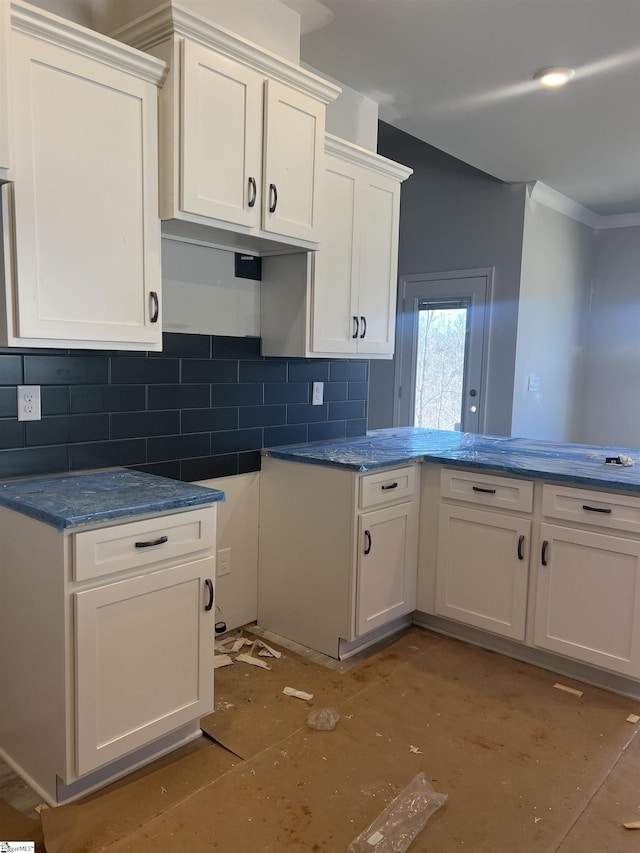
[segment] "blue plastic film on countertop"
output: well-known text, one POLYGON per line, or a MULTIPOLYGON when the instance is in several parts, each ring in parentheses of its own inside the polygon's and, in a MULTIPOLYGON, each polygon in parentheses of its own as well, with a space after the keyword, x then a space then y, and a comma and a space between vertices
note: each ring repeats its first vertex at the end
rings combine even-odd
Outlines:
POLYGON ((276 458, 313 464, 339 467, 361 472, 419 461, 432 461, 455 466, 477 468, 597 487, 640 492, 640 450, 546 441, 533 439, 491 436, 407 427, 372 431, 364 437, 347 440, 266 449, 265 455, 276 458), (606 463, 607 458, 629 459, 632 465, 606 463))
POLYGON ((225 500, 224 492, 147 473, 123 469, 110 470, 0 482, 0 504, 54 526, 59 530, 102 521, 150 513, 167 512, 172 510, 206 505, 225 500))

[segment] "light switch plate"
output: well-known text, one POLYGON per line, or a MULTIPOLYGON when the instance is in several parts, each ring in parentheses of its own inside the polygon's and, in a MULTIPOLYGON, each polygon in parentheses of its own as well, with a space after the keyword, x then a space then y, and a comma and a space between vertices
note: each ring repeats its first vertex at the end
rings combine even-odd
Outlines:
POLYGON ((323 382, 312 382, 312 405, 322 405, 324 401, 323 382))

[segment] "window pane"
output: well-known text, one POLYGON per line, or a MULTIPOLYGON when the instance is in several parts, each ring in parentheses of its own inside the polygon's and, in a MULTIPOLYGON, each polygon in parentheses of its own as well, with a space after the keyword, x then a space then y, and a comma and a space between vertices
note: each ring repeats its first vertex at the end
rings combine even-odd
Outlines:
POLYGON ((461 426, 467 311, 466 307, 458 308, 431 308, 418 311, 418 329, 414 421, 414 426, 435 429, 459 430, 461 426))

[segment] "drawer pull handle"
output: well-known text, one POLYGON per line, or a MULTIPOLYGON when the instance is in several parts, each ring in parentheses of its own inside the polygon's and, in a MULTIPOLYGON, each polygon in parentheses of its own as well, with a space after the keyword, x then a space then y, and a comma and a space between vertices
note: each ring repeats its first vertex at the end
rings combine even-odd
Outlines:
POLYGON ((471 488, 476 492, 491 494, 496 494, 496 489, 490 489, 474 486, 471 488))
POLYGON ((586 511, 599 513, 606 514, 612 514, 612 508, 606 508, 594 507, 585 504, 582 508, 586 511))
POLYGON ((364 555, 368 555, 370 553, 372 545, 372 540, 371 535, 369 530, 365 530, 364 533, 365 537, 367 541, 367 545, 365 546, 364 555))
POLYGON ((381 486, 381 490, 392 490, 398 487, 398 482, 394 482, 394 483, 387 485, 383 485, 381 486))
POLYGON ((168 541, 168 536, 164 535, 155 540, 147 541, 136 542, 135 545, 136 548, 143 548, 156 546, 164 544, 168 541))
POLYGON ((214 589, 212 580, 208 577, 205 581, 205 585, 207 589, 209 594, 209 598, 208 602, 205 606, 205 611, 209 611, 213 608, 214 598, 214 589))
POLYGON ((517 554, 519 560, 524 560, 524 546, 525 538, 524 534, 519 536, 517 554))
POLYGON ((547 540, 544 540, 542 544, 541 561, 543 566, 548 566, 548 561, 547 559, 548 555, 548 546, 549 544, 547 540))

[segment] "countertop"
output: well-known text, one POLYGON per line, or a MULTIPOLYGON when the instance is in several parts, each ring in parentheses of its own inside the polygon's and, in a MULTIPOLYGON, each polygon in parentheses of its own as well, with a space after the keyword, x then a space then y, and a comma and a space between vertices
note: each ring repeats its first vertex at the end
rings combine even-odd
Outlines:
POLYGON ((128 469, 110 469, 66 475, 42 477, 0 482, 0 505, 30 516, 62 530, 96 522, 125 518, 150 513, 163 513, 179 509, 206 505, 225 500, 224 492, 128 469))
POLYGON ((305 463, 338 467, 361 472, 414 462, 437 462, 442 464, 508 473, 520 476, 640 493, 640 450, 565 443, 519 438, 510 438, 414 428, 397 428, 369 432, 366 436, 345 440, 265 449, 265 455, 275 458, 305 463), (605 463, 605 458, 628 456, 633 462, 632 466, 605 463))

